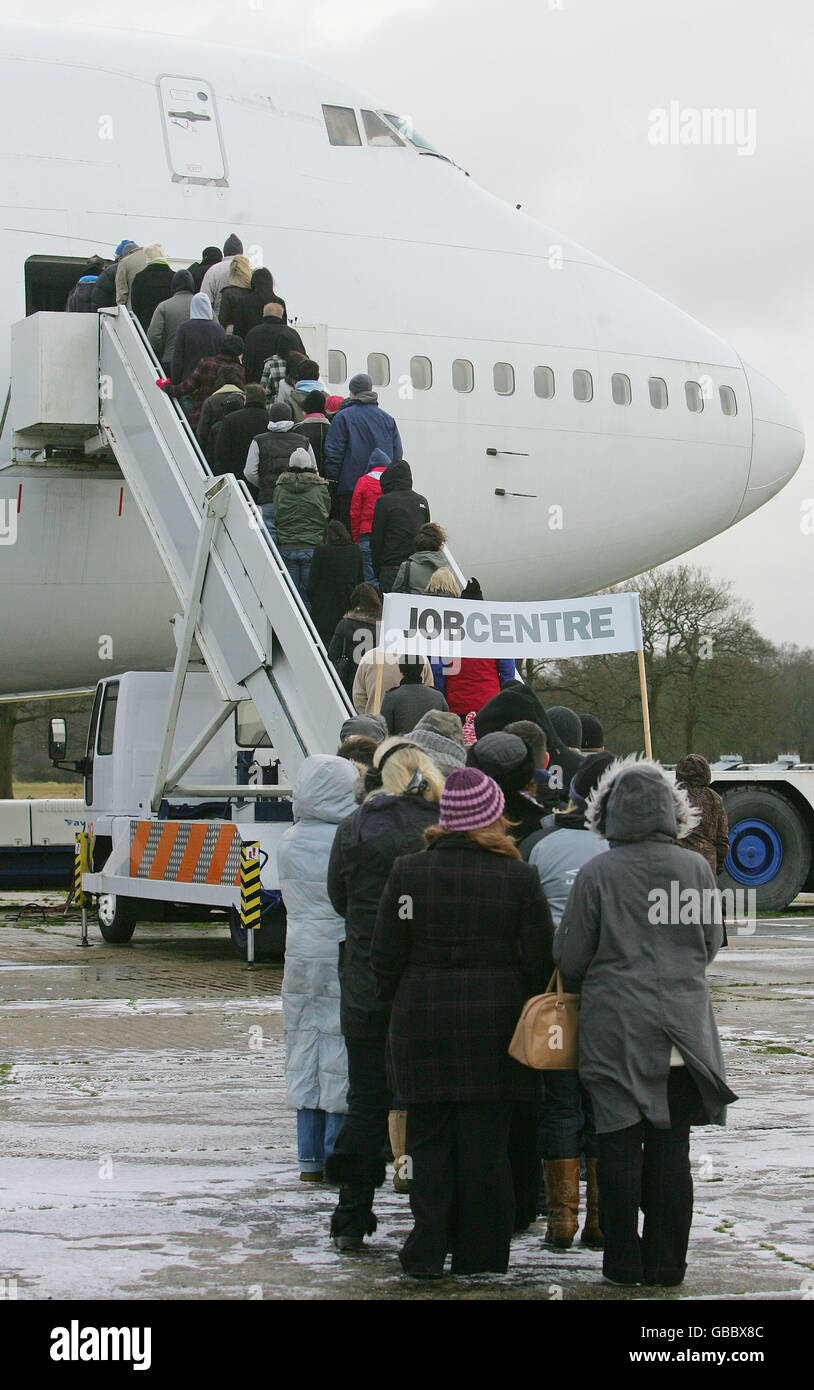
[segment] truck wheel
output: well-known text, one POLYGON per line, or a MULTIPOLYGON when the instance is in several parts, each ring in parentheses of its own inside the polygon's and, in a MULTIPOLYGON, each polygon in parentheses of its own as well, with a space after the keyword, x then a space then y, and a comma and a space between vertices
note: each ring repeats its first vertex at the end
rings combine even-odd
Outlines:
POLYGON ((97 916, 100 932, 106 942, 114 944, 123 944, 131 941, 136 925, 136 900, 111 894, 100 894, 97 900, 97 916))
MULTIPOLYGON (((255 946, 254 959, 258 960, 281 959, 285 952, 286 926, 286 914, 284 906, 270 908, 262 914, 261 926, 254 931, 255 946)), ((229 913, 230 935, 234 949, 243 961, 247 959, 247 933, 241 924, 240 911, 232 906, 229 913)))
POLYGON ((721 889, 754 889, 758 911, 783 911, 801 890, 808 876, 811 860, 810 834, 802 817, 793 804, 781 793, 770 788, 742 786, 722 793, 729 823, 730 849, 719 879, 721 889))

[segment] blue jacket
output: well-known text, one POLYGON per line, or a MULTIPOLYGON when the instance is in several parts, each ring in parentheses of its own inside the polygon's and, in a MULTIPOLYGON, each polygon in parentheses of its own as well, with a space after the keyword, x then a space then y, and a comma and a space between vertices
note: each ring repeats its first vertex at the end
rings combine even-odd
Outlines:
POLYGON ((403 458, 402 443, 395 420, 379 406, 376 392, 366 392, 352 399, 335 416, 325 437, 324 456, 325 477, 330 481, 338 481, 338 494, 352 494, 358 479, 366 473, 370 466, 371 453, 377 448, 383 450, 389 461, 403 458))

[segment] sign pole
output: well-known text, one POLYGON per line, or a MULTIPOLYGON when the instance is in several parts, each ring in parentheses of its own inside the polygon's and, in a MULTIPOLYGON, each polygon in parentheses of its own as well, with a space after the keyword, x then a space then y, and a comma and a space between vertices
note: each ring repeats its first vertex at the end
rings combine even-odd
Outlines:
POLYGON ((652 758, 652 748, 646 675, 645 661, 643 649, 638 649, 637 654, 644 733, 645 753, 648 758, 652 758))
POLYGON ((373 714, 379 714, 381 706, 384 663, 384 653, 377 648, 376 673, 373 714))

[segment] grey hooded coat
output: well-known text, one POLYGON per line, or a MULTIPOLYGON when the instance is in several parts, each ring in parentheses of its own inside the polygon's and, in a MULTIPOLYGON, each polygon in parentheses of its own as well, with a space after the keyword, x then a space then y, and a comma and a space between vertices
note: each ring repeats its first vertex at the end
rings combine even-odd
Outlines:
POLYGON ((579 1073, 594 1102, 597 1132, 609 1132, 633 1125, 645 1118, 660 1129, 670 1126, 667 1092, 672 1046, 677 1049, 698 1086, 702 1103, 692 1123, 725 1123, 725 1105, 736 1098, 726 1085, 723 1058, 704 971, 723 941, 715 879, 703 857, 676 844, 694 827, 696 817, 685 794, 659 764, 633 758, 616 761, 609 767, 589 800, 585 824, 609 841, 610 850, 593 858, 579 870, 555 938, 554 955, 569 988, 582 990, 579 1033, 579 1073), (676 911, 680 893, 693 890, 676 911))
POLYGON ((294 825, 282 834, 277 852, 280 885, 287 912, 287 934, 282 999, 286 1052, 287 1102, 296 1109, 320 1109, 333 1113, 346 1113, 347 1063, 345 1044, 340 1031, 339 943, 345 938, 345 922, 332 908, 327 891, 328 865, 337 825, 357 809, 354 793, 359 772, 347 759, 317 754, 304 760, 293 787, 294 825))

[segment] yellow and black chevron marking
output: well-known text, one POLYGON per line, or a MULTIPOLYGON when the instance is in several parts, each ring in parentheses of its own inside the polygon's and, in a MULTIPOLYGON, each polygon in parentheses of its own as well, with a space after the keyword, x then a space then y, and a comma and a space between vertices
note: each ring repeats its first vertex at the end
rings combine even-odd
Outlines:
POLYGON ((86 896, 82 889, 82 874, 90 872, 90 837, 87 832, 77 832, 75 838, 74 879, 73 890, 73 902, 79 907, 84 907, 87 901, 86 896))
POLYGON ((257 929, 260 924, 260 863, 259 844, 255 842, 243 842, 241 846, 240 861, 241 924, 244 930, 257 929))

